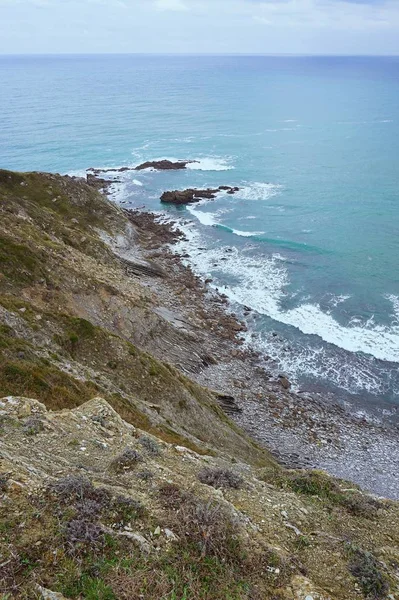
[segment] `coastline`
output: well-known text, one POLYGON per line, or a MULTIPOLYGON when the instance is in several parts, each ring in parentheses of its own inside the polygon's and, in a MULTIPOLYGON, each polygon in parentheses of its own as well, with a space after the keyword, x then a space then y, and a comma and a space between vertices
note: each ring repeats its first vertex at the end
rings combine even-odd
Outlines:
POLYGON ((245 324, 229 309, 228 299, 197 277, 173 247, 184 234, 178 228, 178 223, 172 220, 166 222, 161 216, 141 209, 126 211, 136 232, 135 243, 139 246, 141 258, 152 263, 164 273, 165 277, 155 278, 151 275, 142 274, 139 281, 153 292, 159 305, 159 315, 185 333, 190 341, 190 349, 172 348, 167 360, 201 384, 220 394, 220 405, 234 421, 260 443, 268 448, 281 463, 290 468, 304 467, 322 469, 335 476, 352 481, 373 493, 395 499, 399 498, 399 457, 397 453, 397 430, 393 424, 380 423, 364 414, 352 414, 350 410, 332 399, 292 391, 287 379, 270 374, 262 363, 263 357, 244 343, 245 324))

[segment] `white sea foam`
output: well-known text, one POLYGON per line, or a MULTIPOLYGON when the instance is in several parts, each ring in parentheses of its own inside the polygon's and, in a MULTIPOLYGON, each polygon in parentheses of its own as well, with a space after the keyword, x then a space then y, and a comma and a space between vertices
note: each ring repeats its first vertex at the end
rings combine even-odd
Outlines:
POLYGON ((186 206, 187 210, 195 217, 196 217, 201 224, 209 226, 215 226, 218 222, 216 217, 217 217, 216 213, 210 213, 201 211, 197 209, 198 205, 197 203, 196 207, 189 205, 186 206))
POLYGON ((342 294, 342 295, 335 296, 331 298, 330 303, 331 306, 335 307, 342 303, 351 298, 351 296, 342 294))
POLYGON ((239 230, 233 229, 232 228, 232 233, 239 236, 244 237, 250 237, 262 235, 266 232, 263 231, 253 232, 247 232, 239 230))
POLYGON ((393 294, 390 294, 385 297, 392 303, 394 312, 394 324, 399 326, 399 297, 393 294))
POLYGON ((270 317, 277 321, 296 328, 305 334, 318 336, 325 341, 351 352, 363 352, 385 361, 399 362, 399 326, 394 325, 390 327, 376 324, 371 320, 364 322, 352 320, 348 325, 342 325, 330 314, 322 310, 318 304, 307 302, 286 311, 280 305, 285 295, 288 282, 288 273, 283 263, 275 256, 260 259, 249 256, 246 249, 225 253, 223 247, 196 254, 191 247, 185 248, 184 252, 189 251, 198 272, 206 277, 212 276, 216 270, 224 272, 223 280, 235 282, 222 290, 231 300, 250 307, 259 313, 270 317))
POLYGON ((143 184, 141 181, 140 181, 136 179, 134 179, 133 178, 132 183, 138 186, 141 186, 142 188, 143 184))
POLYGON ((204 158, 200 158, 192 159, 196 162, 188 163, 186 168, 190 170, 213 171, 224 171, 231 170, 235 168, 228 159, 217 157, 206 157, 204 158))
POLYGON ((280 193, 282 189, 281 185, 270 183, 255 182, 255 183, 241 187, 239 192, 237 192, 236 196, 242 199, 249 200, 266 200, 280 193))

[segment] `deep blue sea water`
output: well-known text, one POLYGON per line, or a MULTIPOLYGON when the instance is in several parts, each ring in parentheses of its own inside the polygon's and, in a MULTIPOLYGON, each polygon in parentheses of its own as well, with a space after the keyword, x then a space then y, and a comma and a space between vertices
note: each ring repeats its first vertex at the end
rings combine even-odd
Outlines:
POLYGON ((168 209, 169 214, 185 221, 188 240, 180 248, 190 255, 189 261, 199 274, 212 277, 215 285, 230 297, 237 312, 243 304, 252 308, 249 338, 276 361, 276 368, 292 377, 302 389, 334 392, 343 397, 399 403, 399 57, 238 57, 116 56, 4 57, 0 57, 0 167, 19 170, 45 170, 64 173, 82 173, 89 167, 118 167, 158 158, 197 159, 188 171, 128 173, 116 197, 127 205, 165 211, 158 199, 163 190, 200 186, 238 185, 241 189, 235 196, 223 195, 190 208, 168 209))

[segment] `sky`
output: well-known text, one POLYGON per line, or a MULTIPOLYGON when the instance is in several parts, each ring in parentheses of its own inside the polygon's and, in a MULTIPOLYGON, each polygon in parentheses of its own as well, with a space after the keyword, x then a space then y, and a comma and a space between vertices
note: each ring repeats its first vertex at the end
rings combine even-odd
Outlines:
POLYGON ((399 0, 0 0, 0 54, 61 53, 186 53, 315 54, 399 54, 399 0))

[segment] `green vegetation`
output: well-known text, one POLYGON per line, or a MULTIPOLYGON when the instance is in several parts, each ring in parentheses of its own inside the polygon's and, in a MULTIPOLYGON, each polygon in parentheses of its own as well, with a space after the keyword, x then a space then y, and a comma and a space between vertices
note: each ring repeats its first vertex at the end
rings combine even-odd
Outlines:
POLYGON ((50 408, 56 410, 61 408, 78 406, 96 395, 97 389, 93 383, 80 381, 52 366, 48 366, 37 360, 5 360, 0 366, 0 396, 7 396, 14 395, 34 398, 45 403, 50 408))
POLYGON ((389 590, 389 585, 376 559, 371 552, 365 551, 355 546, 349 545, 348 552, 350 558, 349 569, 351 573, 358 581, 366 598, 373 599, 382 599, 387 597, 389 590))
POLYGON ((354 489, 344 492, 341 485, 345 483, 353 488, 353 484, 349 484, 346 482, 340 482, 320 471, 275 471, 271 470, 263 472, 261 476, 264 480, 274 484, 284 489, 289 489, 297 493, 317 498, 329 505, 335 505, 340 506, 354 515, 371 519, 375 517, 378 510, 382 508, 382 504, 377 500, 354 489))

